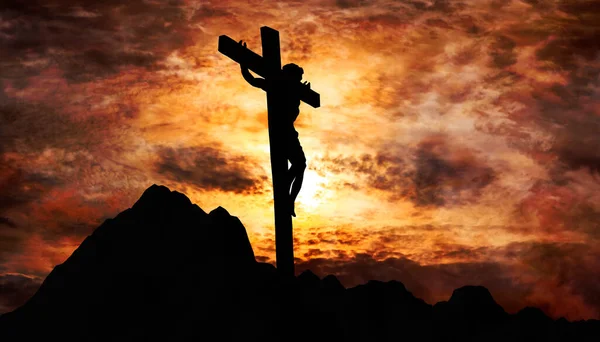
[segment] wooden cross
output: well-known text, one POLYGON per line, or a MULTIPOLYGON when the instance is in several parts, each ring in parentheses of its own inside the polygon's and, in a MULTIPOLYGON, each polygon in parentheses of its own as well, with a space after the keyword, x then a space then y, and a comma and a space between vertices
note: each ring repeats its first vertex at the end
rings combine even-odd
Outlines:
MULTIPOLYGON (((287 199, 290 191, 289 185, 286 189, 286 179, 288 167, 285 142, 281 122, 285 118, 277 117, 275 110, 278 99, 274 95, 267 91, 268 126, 269 134, 274 200, 276 261, 278 271, 286 275, 295 275, 294 264, 292 220, 287 199)), ((279 32, 267 26, 260 27, 263 57, 240 45, 234 40, 225 35, 219 36, 218 51, 244 66, 267 80, 278 78, 281 74, 281 64, 279 32)), ((299 86, 299 99, 317 109, 320 105, 320 95, 308 87, 299 86)))

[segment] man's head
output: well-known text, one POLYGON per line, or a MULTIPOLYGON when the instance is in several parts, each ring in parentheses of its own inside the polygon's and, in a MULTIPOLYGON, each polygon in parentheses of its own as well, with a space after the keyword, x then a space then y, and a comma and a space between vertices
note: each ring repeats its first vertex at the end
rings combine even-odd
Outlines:
POLYGON ((293 63, 289 63, 291 64, 287 64, 282 67, 282 72, 285 78, 292 81, 296 81, 300 82, 302 80, 303 70, 302 68, 297 65, 293 63))

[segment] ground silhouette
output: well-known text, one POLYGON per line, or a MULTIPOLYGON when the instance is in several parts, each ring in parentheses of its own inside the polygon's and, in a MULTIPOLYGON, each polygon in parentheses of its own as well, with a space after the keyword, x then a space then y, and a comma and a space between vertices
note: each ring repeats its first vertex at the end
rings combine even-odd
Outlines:
POLYGON ((514 315, 508 314, 496 303, 487 289, 479 286, 466 286, 455 290, 448 301, 431 305, 415 297, 399 281, 381 282, 376 280, 346 290, 332 274, 321 279, 308 270, 294 278, 282 275, 272 265, 256 262, 246 231, 239 219, 220 207, 207 214, 182 194, 154 184, 147 189, 135 205, 99 226, 64 263, 55 267, 32 298, 15 311, 0 316, 0 341, 56 340, 65 341, 132 341, 153 340, 176 341, 200 340, 221 341, 479 341, 597 341, 600 336, 600 322, 595 320, 572 322, 550 319, 537 308, 526 308, 514 315))

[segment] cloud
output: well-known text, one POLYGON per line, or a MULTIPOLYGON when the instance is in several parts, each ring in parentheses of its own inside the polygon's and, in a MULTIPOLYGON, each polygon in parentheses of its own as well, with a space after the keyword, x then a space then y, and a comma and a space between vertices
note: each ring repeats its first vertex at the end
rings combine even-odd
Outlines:
POLYGON ((489 49, 493 64, 517 74, 518 78, 512 78, 510 86, 503 89, 503 99, 507 106, 504 110, 508 117, 516 126, 509 131, 504 130, 496 132, 514 134, 517 127, 519 132, 533 132, 546 134, 552 137, 550 149, 545 143, 534 147, 531 141, 521 139, 519 148, 540 159, 558 158, 554 164, 549 166, 557 176, 568 170, 586 169, 597 173, 600 167, 600 140, 597 133, 600 129, 600 121, 597 106, 600 70, 597 59, 600 53, 600 14, 592 9, 598 6, 598 1, 582 0, 552 2, 548 1, 527 1, 532 7, 526 10, 536 14, 536 18, 530 21, 509 23, 494 40, 489 49), (516 104, 523 106, 521 110, 509 109, 516 104))
MULTIPOLYGON (((135 183, 136 175, 130 172, 128 176, 131 181, 130 188, 109 190, 111 185, 103 185, 81 187, 76 184, 97 184, 99 179, 118 172, 121 167, 107 160, 96 160, 90 154, 79 151, 68 152, 64 149, 48 148, 42 151, 26 152, 21 144, 22 153, 8 152, 0 155, 0 237, 0 267, 7 266, 11 272, 15 272, 15 260, 22 259, 19 254, 31 254, 30 249, 40 250, 33 255, 46 259, 58 255, 62 258, 64 250, 55 248, 59 241, 72 239, 74 245, 78 243, 96 227, 104 219, 114 215, 131 204, 141 191, 137 191, 135 183), (38 236, 41 240, 34 246, 28 245, 33 236, 38 236)), ((32 270, 20 269, 19 272, 27 272, 32 270)))
POLYGON ((565 315, 565 311, 570 311, 573 315, 598 317, 600 313, 600 302, 599 297, 600 281, 595 277, 590 277, 600 265, 600 250, 585 244, 575 243, 517 243, 511 245, 507 252, 515 256, 540 276, 539 283, 528 296, 528 300, 543 308, 553 316, 565 315), (566 295, 566 298, 556 298, 562 294, 566 295))
POLYGON ((480 190, 484 188, 495 179, 495 172, 489 167, 477 160, 474 154, 469 150, 453 151, 442 139, 434 138, 427 141, 421 142, 416 153, 416 173, 413 177, 415 188, 414 203, 421 206, 442 206, 449 202, 453 202, 461 204, 472 201, 476 201, 480 190), (469 192, 468 196, 462 195, 469 192))
POLYGON ((31 1, 24 5, 18 0, 6 0, 0 7, 3 18, 2 32, 0 40, 4 48, 0 54, 2 76, 10 78, 24 75, 35 75, 40 69, 58 66, 70 82, 85 82, 109 76, 131 67, 140 67, 150 69, 158 67, 157 62, 161 61, 174 50, 190 45, 195 41, 193 33, 197 30, 190 23, 185 1, 151 2, 136 0, 124 3, 114 0, 84 3, 71 0, 31 1))
POLYGON ((127 124, 136 111, 136 107, 127 96, 127 90, 118 95, 110 93, 116 89, 112 85, 98 86, 93 89, 68 86, 59 80, 54 79, 53 75, 40 75, 38 79, 31 79, 33 89, 19 91, 10 85, 0 90, 0 133, 3 138, 3 143, 0 147, 0 152, 40 153, 50 148, 80 151, 91 151, 118 146, 123 149, 126 145, 123 131, 114 126, 127 124), (76 98, 69 96, 73 91, 80 95, 76 98), (49 83, 46 79, 53 79, 49 83))
POLYGON ((367 0, 336 0, 335 3, 338 7, 343 8, 349 8, 365 6, 371 4, 371 1, 367 0))
POLYGON ((320 249, 308 249, 308 252, 307 252, 302 255, 306 258, 312 258, 320 256, 323 254, 320 249))
POLYGON ((63 183, 55 177, 47 176, 42 174, 30 173, 18 168, 6 164, 0 168, 0 174, 3 178, 0 178, 0 212, 27 204, 39 198, 53 187, 63 183))
POLYGON ((567 233, 574 234, 590 242, 595 241, 600 237, 600 205, 594 200, 600 190, 600 183, 597 176, 584 170, 568 172, 560 175, 560 182, 556 181, 547 182, 539 181, 519 203, 515 211, 519 220, 524 221, 532 220, 537 221, 539 225, 519 228, 521 232, 532 234, 538 233, 545 238, 562 236, 567 233))
POLYGON ((175 148, 162 146, 157 149, 157 160, 154 164, 155 171, 171 180, 191 184, 203 191, 217 190, 242 194, 261 194, 267 182, 267 177, 263 172, 257 173, 256 163, 249 158, 244 156, 229 155, 216 148, 210 147, 189 147, 175 148))
POLYGON ((536 55, 541 60, 553 63, 548 67, 557 67, 571 71, 580 68, 581 62, 577 58, 582 58, 586 61, 595 60, 600 49, 600 25, 598 22, 600 15, 597 10, 598 1, 590 0, 583 0, 567 1, 563 0, 558 2, 557 10, 573 16, 577 19, 575 20, 557 17, 553 18, 560 30, 552 32, 552 39, 543 47, 537 51, 536 55))
POLYGON ((20 274, 4 274, 0 276, 0 314, 12 311, 26 302, 37 290, 42 283, 41 279, 30 277, 20 274))
POLYGON ((493 65, 498 68, 504 68, 512 65, 516 63, 516 55, 514 49, 516 46, 516 42, 505 36, 500 35, 495 38, 495 42, 491 44, 491 49, 490 54, 492 58, 493 65))
POLYGON ((0 225, 5 225, 11 228, 16 228, 17 226, 15 222, 14 222, 10 219, 6 217, 0 217, 0 225))
POLYGON ((496 172, 490 167, 470 149, 451 144, 445 136, 431 136, 422 140, 416 147, 407 149, 398 146, 396 154, 386 151, 382 151, 375 155, 364 154, 360 156, 334 157, 327 157, 319 160, 329 172, 340 173, 352 172, 365 175, 365 183, 369 188, 384 191, 390 195, 389 199, 393 201, 404 199, 412 201, 416 206, 433 207, 462 205, 476 201, 481 191, 496 179, 496 172))

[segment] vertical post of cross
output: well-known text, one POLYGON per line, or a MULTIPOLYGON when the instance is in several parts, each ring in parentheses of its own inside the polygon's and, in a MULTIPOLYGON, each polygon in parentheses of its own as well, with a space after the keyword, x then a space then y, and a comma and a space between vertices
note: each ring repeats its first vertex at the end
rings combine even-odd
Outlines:
MULTIPOLYGON (((277 100, 272 98, 273 94, 267 91, 268 124, 274 198, 275 233, 276 255, 277 268, 280 273, 287 276, 294 276, 293 230, 289 199, 288 161, 286 154, 286 141, 282 133, 282 117, 277 117, 277 113, 273 107, 277 100)), ((267 80, 273 80, 280 77, 281 67, 280 45, 279 32, 271 28, 265 26, 261 27, 262 54, 268 74, 267 80)))

